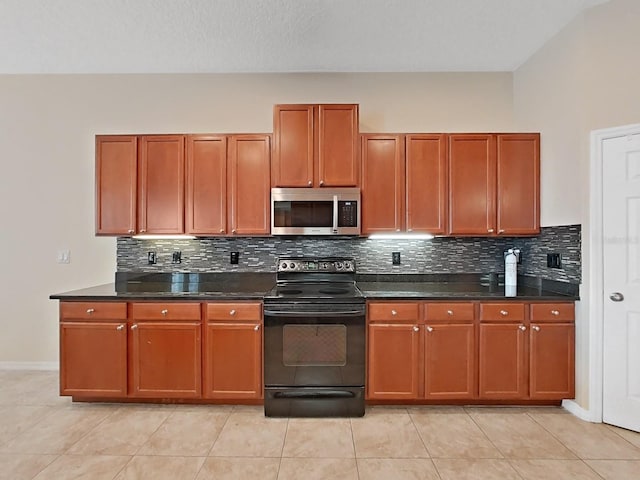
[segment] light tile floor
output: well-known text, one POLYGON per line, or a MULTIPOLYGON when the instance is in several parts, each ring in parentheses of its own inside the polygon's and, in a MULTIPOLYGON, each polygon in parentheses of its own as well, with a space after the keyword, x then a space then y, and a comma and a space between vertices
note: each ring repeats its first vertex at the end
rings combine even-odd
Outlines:
POLYGON ((58 396, 58 372, 0 371, 0 480, 49 479, 131 480, 279 479, 444 480, 490 479, 510 480, 571 479, 640 480, 640 434, 610 426, 583 422, 560 408, 428 407, 371 407, 364 418, 342 419, 273 419, 264 417, 262 407, 91 404, 75 403, 58 396))

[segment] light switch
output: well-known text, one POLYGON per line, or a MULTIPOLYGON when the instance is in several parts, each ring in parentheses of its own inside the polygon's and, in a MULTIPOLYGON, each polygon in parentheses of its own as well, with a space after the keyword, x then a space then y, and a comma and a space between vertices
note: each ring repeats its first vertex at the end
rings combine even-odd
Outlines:
POLYGON ((70 250, 66 249, 62 250, 59 250, 57 254, 57 263, 62 264, 69 264, 70 262, 70 250))

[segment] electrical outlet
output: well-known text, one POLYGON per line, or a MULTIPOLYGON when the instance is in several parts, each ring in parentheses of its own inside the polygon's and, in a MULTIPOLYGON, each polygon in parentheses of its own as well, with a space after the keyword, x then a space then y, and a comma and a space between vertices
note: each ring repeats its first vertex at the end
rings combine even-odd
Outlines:
POLYGON ((559 253, 549 253, 551 254, 547 254, 547 267, 561 269, 562 267, 562 255, 559 253))
POLYGON ((148 264, 156 264, 157 262, 157 255, 155 251, 150 251, 152 252, 148 252, 148 264))
POLYGON ((235 251, 234 251, 230 253, 230 264, 238 264, 239 260, 239 252, 235 251))
POLYGON ((172 253, 172 263, 175 264, 180 264, 182 259, 181 258, 181 251, 176 251, 172 253))
POLYGON ((400 265, 401 263, 401 256, 400 252, 392 252, 392 264, 395 265, 400 265))
POLYGON ((59 250, 57 256, 57 263, 62 264, 69 264, 70 262, 70 250, 66 249, 64 250, 59 250))

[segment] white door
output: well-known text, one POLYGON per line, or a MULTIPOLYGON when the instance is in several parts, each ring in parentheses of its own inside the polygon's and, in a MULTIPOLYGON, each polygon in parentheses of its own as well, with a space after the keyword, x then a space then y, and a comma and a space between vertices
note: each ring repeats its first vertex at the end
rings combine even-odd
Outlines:
POLYGON ((640 432, 640 131, 638 134, 606 139, 603 143, 603 283, 604 288, 603 361, 603 422, 640 432))

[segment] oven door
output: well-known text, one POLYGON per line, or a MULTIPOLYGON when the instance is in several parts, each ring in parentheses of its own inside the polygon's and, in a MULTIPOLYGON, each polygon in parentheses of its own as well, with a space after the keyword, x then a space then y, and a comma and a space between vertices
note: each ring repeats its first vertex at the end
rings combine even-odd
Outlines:
POLYGON ((343 387, 352 386, 363 387, 365 379, 365 308, 363 304, 330 305, 322 304, 304 306, 288 304, 284 306, 265 305, 264 320, 264 373, 265 387, 343 387))

